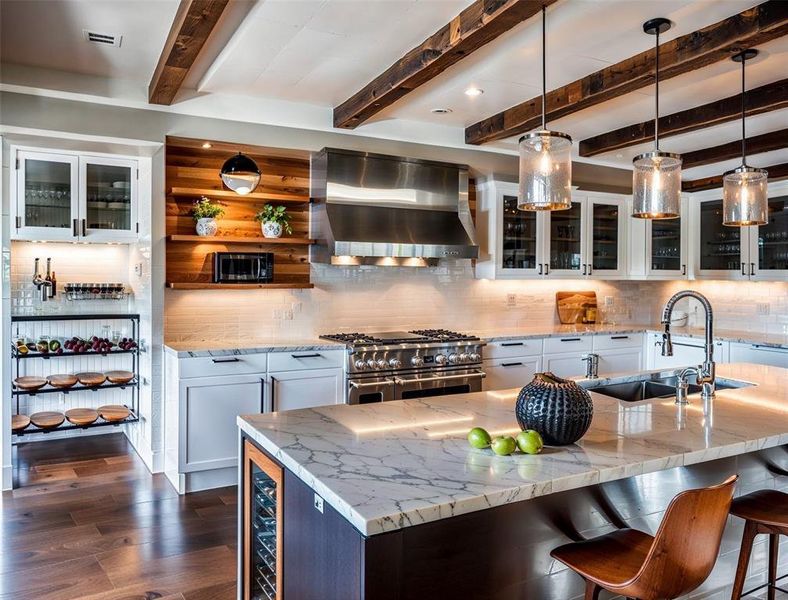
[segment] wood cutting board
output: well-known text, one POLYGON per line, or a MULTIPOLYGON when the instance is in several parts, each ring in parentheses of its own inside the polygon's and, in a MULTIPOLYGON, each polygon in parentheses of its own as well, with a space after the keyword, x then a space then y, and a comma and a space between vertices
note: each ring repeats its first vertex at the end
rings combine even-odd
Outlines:
POLYGON ((74 408, 66 411, 65 416, 68 421, 75 425, 88 425, 94 422, 98 419, 98 413, 95 409, 81 408, 74 408))
POLYGON ((22 376, 15 378, 14 382, 15 386, 21 390, 28 391, 34 391, 43 387, 47 384, 47 380, 44 378, 32 376, 22 376))
POLYGON ((78 380, 76 376, 71 374, 54 374, 56 375, 51 375, 47 378, 50 385, 55 388, 66 389, 71 387, 75 385, 78 380))
POLYGON ((127 418, 131 413, 127 407, 120 405, 106 405, 98 408, 98 413, 100 417, 106 421, 111 422, 121 421, 127 418))
POLYGON ((133 379, 134 375, 131 371, 121 370, 114 370, 112 371, 108 371, 104 373, 108 381, 114 384, 122 384, 127 383, 133 379))
POLYGON ((49 429, 57 427, 63 423, 65 419, 65 417, 63 413, 52 411, 37 412, 30 416, 31 422, 36 426, 42 429, 49 429))
POLYGON ((560 291, 556 293, 556 303, 559 319, 562 324, 592 323, 596 323, 597 305, 596 293, 593 291, 560 291))
POLYGON ((106 376, 102 373, 94 372, 84 372, 82 373, 77 373, 76 376, 79 382, 84 386, 93 387, 101 385, 106 380, 106 376))
POLYGON ((26 415, 21 414, 17 414, 12 416, 12 431, 17 432, 21 431, 25 429, 30 425, 31 419, 26 415))

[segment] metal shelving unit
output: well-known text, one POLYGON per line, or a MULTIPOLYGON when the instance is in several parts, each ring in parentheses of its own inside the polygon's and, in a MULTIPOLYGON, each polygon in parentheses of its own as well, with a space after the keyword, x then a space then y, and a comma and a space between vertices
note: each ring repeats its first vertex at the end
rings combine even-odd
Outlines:
POLYGON ((124 405, 130 412, 128 417, 120 421, 105 421, 100 418, 92 424, 76 425, 66 421, 58 427, 43 429, 31 425, 19 432, 13 432, 16 437, 34 433, 46 433, 74 429, 86 429, 105 426, 119 426, 123 424, 139 421, 139 387, 140 383, 139 366, 139 327, 140 315, 136 313, 85 313, 70 315, 12 315, 11 323, 36 322, 106 320, 127 320, 131 322, 132 330, 131 338, 136 344, 135 348, 127 350, 118 349, 103 353, 94 351, 78 352, 67 351, 61 354, 33 352, 26 354, 19 353, 14 345, 12 352, 15 372, 11 382, 11 393, 15 401, 15 414, 19 414, 21 397, 30 397, 44 394, 57 393, 66 394, 88 391, 97 393, 107 389, 130 389, 131 401, 124 405), (131 372, 135 375, 131 381, 121 384, 106 383, 96 386, 75 385, 69 388, 43 388, 31 391, 16 389, 12 380, 21 375, 20 370, 29 359, 54 360, 77 356, 91 356, 104 357, 112 355, 130 355, 132 360, 131 372))

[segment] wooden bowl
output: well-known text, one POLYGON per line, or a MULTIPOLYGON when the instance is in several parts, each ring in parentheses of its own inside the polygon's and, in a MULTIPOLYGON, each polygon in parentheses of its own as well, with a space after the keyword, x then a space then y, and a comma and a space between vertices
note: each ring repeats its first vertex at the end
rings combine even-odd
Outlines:
POLYGON ((42 429, 52 429, 57 427, 63 423, 65 419, 65 417, 63 413, 52 411, 37 412, 30 416, 30 420, 32 424, 42 429))
POLYGON ((79 426, 91 424, 97 420, 99 416, 97 410, 86 408, 74 408, 66 411, 65 416, 68 421, 73 424, 79 426))
POLYGON ((124 384, 130 382, 134 378, 134 374, 131 371, 121 370, 106 371, 104 374, 109 382, 115 384, 124 384))
POLYGON ((98 413, 101 418, 109 422, 118 422, 124 420, 130 416, 131 412, 127 407, 120 405, 106 405, 98 408, 98 413))
POLYGON ((66 389, 70 388, 76 384, 78 380, 76 376, 71 374, 54 374, 56 375, 51 375, 47 378, 50 385, 53 387, 61 389, 66 389))
POLYGON ((31 420, 27 415, 20 414, 12 415, 12 432, 16 433, 22 431, 27 428, 30 424, 31 420))
POLYGON ((79 382, 83 385, 87 387, 95 387, 101 385, 106 380, 106 376, 102 373, 94 372, 85 372, 81 373, 77 373, 76 376, 79 382))
POLYGON ((47 380, 44 378, 33 376, 22 376, 16 378, 14 381, 14 385, 21 390, 28 391, 34 391, 43 387, 47 384, 47 380))

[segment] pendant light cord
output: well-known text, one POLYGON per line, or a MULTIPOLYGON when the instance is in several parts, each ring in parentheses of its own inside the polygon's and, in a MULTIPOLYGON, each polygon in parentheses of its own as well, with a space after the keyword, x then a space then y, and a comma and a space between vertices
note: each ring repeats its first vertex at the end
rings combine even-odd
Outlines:
POLYGON ((742 121, 741 125, 742 131, 742 166, 746 166, 746 143, 745 120, 745 70, 746 54, 743 50, 742 54, 741 85, 742 83, 741 103, 741 111, 742 121))
POLYGON ((659 72, 659 41, 660 31, 658 26, 656 31, 655 60, 655 139, 655 151, 659 152, 659 72))
POLYGON ((542 88, 542 131, 546 130, 546 7, 543 3, 542 8, 542 88))

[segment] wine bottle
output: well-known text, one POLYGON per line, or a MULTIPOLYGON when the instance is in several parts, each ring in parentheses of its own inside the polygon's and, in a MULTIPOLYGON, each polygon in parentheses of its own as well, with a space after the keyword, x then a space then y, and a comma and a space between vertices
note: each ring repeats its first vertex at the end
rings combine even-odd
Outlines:
POLYGON ((53 296, 52 280, 51 273, 51 258, 47 258, 47 262, 45 282, 48 284, 49 292, 48 294, 51 299, 53 296))
POLYGON ((55 297, 57 294, 57 283, 56 274, 54 270, 52 271, 51 282, 51 290, 50 297, 55 297))

